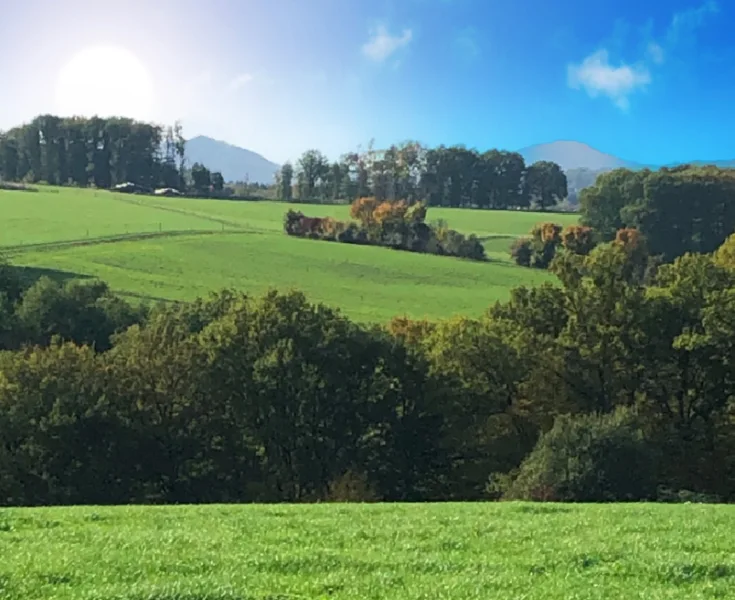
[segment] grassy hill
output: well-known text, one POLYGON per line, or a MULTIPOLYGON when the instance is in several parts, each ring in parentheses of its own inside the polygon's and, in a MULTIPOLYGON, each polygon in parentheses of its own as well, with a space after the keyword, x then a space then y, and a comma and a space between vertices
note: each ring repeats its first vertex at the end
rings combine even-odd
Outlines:
POLYGON ((339 600, 371 598, 485 600, 489 598, 523 598, 527 600, 609 599, 686 600, 733 597, 735 574, 731 540, 735 522, 735 509, 729 506, 624 504, 614 505, 466 504, 410 504, 233 506, 6 509, 0 511, 0 596, 5 599, 68 600, 266 600, 306 598, 339 600))
MULTIPOLYGON (((550 279, 548 273, 520 268, 510 263, 507 250, 513 238, 526 233, 538 221, 551 220, 565 224, 574 222, 577 216, 455 209, 429 209, 429 220, 443 219, 462 233, 475 233, 483 239, 491 262, 484 264, 444 257, 414 254, 383 249, 290 238, 282 233, 283 215, 290 205, 276 202, 244 202, 144 197, 89 190, 42 188, 40 192, 0 191, 0 214, 4 215, 0 236, 0 251, 18 265, 59 277, 97 277, 106 280, 115 290, 132 297, 169 300, 189 300, 227 286, 259 294, 272 287, 303 290, 311 299, 342 308, 351 317, 365 321, 385 321, 398 314, 434 318, 458 314, 480 314, 491 302, 506 298, 511 288, 525 283, 533 284, 550 279)), ((347 206, 291 205, 311 215, 349 218, 347 206)))

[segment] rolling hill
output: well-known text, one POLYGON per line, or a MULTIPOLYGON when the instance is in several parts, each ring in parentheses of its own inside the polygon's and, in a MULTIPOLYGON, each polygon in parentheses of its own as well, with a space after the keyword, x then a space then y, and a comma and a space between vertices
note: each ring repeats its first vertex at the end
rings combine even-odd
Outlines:
MULTIPOLYGON (((482 211, 466 209, 431 208, 429 219, 443 219, 462 233, 474 233, 483 240, 489 260, 485 263, 357 245, 331 243, 290 237, 283 234, 283 214, 292 207, 313 215, 348 219, 349 207, 261 202, 241 202, 125 195, 105 191, 41 186, 38 192, 0 191, 0 208, 5 226, 0 231, 0 254, 31 275, 45 274, 58 279, 97 278, 107 281, 115 292, 137 299, 189 301, 226 287, 260 295, 273 287, 280 290, 300 289, 312 300, 340 308, 351 318, 365 322, 382 323, 397 315, 433 319, 458 315, 478 316, 496 301, 506 299, 514 287, 552 281, 553 277, 545 271, 513 265, 508 252, 511 242, 550 215, 521 211, 482 211)), ((552 215, 561 226, 577 222, 577 215, 552 215)))
POLYGON ((186 146, 186 154, 189 164, 196 162, 204 164, 209 170, 221 172, 225 180, 229 182, 240 181, 248 181, 254 183, 270 184, 274 182, 274 176, 281 166, 272 162, 255 152, 204 136, 199 136, 187 141, 186 146))

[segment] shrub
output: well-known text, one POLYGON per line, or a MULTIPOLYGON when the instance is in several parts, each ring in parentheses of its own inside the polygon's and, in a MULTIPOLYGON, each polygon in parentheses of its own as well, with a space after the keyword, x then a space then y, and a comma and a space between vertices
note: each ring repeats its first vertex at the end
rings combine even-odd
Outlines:
POLYGON ((324 500, 328 502, 347 503, 358 503, 375 502, 379 500, 373 485, 369 481, 367 476, 363 473, 359 473, 351 471, 348 471, 330 483, 328 492, 324 500))
POLYGON ((656 483, 651 449, 630 413, 624 410, 608 415, 559 416, 549 431, 542 436, 531 453, 522 463, 517 477, 509 487, 507 498, 542 501, 566 501, 587 502, 630 501, 654 498, 656 494, 656 483))
POLYGON ((511 257, 518 266, 530 267, 533 254, 532 241, 530 238, 518 238, 513 243, 511 247, 511 257))
POLYGON ((535 226, 531 231, 530 237, 516 240, 511 247, 511 255, 516 264, 543 269, 547 269, 555 257, 557 248, 563 244, 562 227, 554 223, 546 222, 535 226))
POLYGON ((425 224, 426 208, 423 204, 408 205, 405 201, 379 203, 373 198, 362 198, 352 203, 351 216, 361 223, 349 223, 337 221, 330 217, 321 218, 309 217, 300 212, 289 210, 284 217, 284 230, 288 235, 348 243, 377 245, 402 250, 453 256, 475 260, 485 260, 485 248, 475 235, 466 236, 448 228, 443 221, 432 227, 425 224))
POLYGON ((583 255, 589 254, 595 246, 594 233, 593 228, 579 225, 572 225, 565 228, 561 234, 561 243, 564 248, 573 253, 583 255))
POLYGON ((691 490, 683 490, 675 491, 659 485, 657 492, 656 501, 666 503, 689 503, 714 504, 721 503, 722 499, 716 495, 690 491, 691 490))

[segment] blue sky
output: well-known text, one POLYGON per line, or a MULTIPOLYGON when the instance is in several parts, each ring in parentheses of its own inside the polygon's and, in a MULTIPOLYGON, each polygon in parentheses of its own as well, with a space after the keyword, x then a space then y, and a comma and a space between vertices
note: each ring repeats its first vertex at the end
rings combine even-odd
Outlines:
POLYGON ((278 162, 293 158, 306 148, 317 147, 334 157, 375 139, 376 147, 411 138, 431 145, 460 143, 480 148, 518 149, 531 144, 566 139, 581 141, 626 159, 647 163, 735 158, 735 0, 600 1, 496 0, 135 0, 108 2, 102 0, 28 0, 4 4, 0 27, 0 130, 44 112, 91 111, 89 97, 98 112, 122 106, 135 117, 161 122, 182 118, 187 135, 205 134, 253 149, 278 162), (134 55, 138 70, 126 63, 70 63, 81 51, 111 45, 134 55), (117 91, 105 88, 113 72, 141 81, 117 91))

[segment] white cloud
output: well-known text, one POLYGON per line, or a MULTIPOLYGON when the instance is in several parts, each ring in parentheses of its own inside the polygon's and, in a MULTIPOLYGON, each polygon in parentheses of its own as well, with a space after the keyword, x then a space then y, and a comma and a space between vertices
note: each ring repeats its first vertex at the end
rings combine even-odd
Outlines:
POLYGON ((578 64, 571 64, 567 66, 568 85, 575 89, 584 89, 592 97, 603 95, 608 97, 620 108, 626 111, 629 106, 629 96, 638 89, 650 84, 652 79, 649 67, 660 66, 668 59, 682 53, 692 54, 696 40, 696 30, 703 26, 709 16, 720 12, 716 0, 707 0, 698 7, 678 12, 673 15, 665 34, 657 41, 649 38, 643 55, 637 64, 610 65, 608 51, 603 49, 593 53, 578 64))
POLYGON ((673 45, 694 34, 695 30, 703 25, 708 16, 719 12, 719 5, 713 0, 709 0, 697 8, 685 10, 674 14, 666 36, 668 44, 673 45))
POLYGON ((404 29, 400 35, 391 35, 388 31, 385 25, 380 25, 370 32, 370 38, 362 47, 362 53, 368 58, 377 62, 382 62, 393 54, 398 50, 408 45, 413 40, 413 33, 411 29, 404 29))
POLYGON ((243 73, 236 76, 229 82, 228 87, 231 91, 236 91, 240 89, 249 83, 253 80, 253 75, 247 73, 243 73))
POLYGON ((646 54, 654 63, 659 65, 663 63, 665 59, 665 51, 660 45, 655 42, 649 42, 646 54))
POLYGON ((624 64, 614 66, 610 64, 607 50, 602 49, 584 59, 581 63, 568 65, 568 84, 575 89, 583 88, 592 98, 602 95, 609 97, 620 109, 625 110, 629 107, 629 95, 650 83, 651 77, 647 68, 641 64, 636 66, 624 64))

